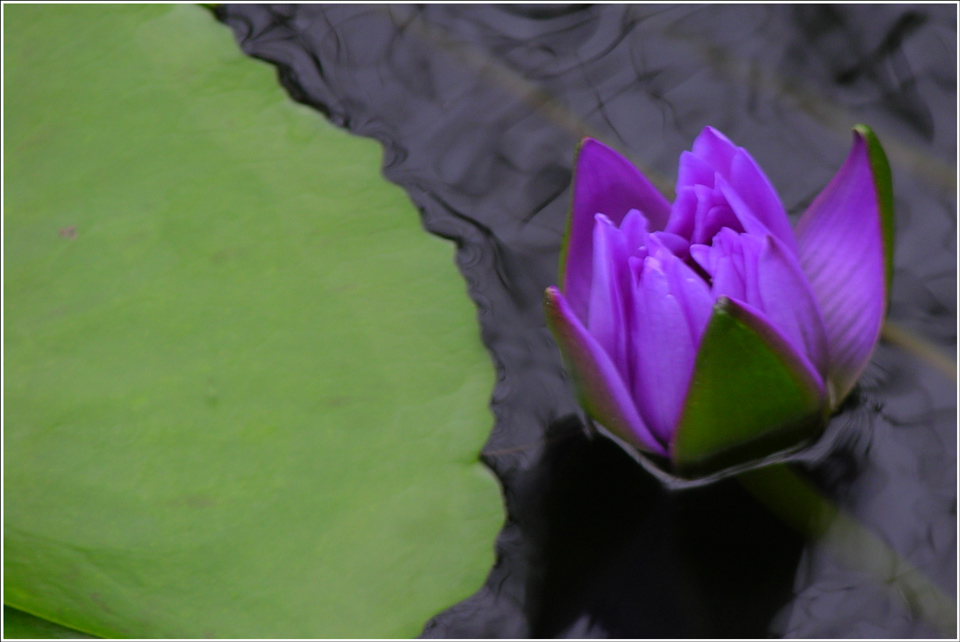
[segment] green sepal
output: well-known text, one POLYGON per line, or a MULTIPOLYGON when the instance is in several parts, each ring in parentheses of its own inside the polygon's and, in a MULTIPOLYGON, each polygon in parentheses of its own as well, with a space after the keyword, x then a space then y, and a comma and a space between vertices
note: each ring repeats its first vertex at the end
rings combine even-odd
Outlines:
POLYGON ((751 312, 728 298, 722 296, 716 303, 698 352, 690 385, 670 453, 676 474, 686 477, 705 476, 728 468, 741 466, 802 444, 822 431, 826 403, 823 384, 819 377, 785 340, 751 312))
POLYGON ((867 146, 868 157, 873 178, 881 221, 884 249, 886 292, 889 299, 893 274, 894 226, 892 176, 888 160, 883 148, 871 128, 863 124, 857 124, 853 129, 858 134, 862 136, 867 146))

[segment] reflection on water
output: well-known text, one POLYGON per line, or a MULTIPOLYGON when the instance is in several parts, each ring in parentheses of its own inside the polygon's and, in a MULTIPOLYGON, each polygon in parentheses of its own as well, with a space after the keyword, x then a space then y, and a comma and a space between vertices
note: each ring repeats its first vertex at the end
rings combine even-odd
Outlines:
POLYGON ((956 596, 956 384, 942 369, 956 344, 956 167, 956 9, 951 6, 575 6, 269 7, 246 5, 218 9, 218 16, 233 28, 244 50, 277 65, 281 81, 295 99, 317 107, 334 122, 384 144, 384 175, 408 190, 430 232, 458 241, 457 262, 479 311, 481 331, 500 374, 491 402, 497 420, 482 457, 503 481, 508 521, 497 542, 498 560, 484 588, 427 623, 425 636, 921 637, 945 634, 898 581, 906 568, 940 596, 956 596), (894 172, 897 224, 896 277, 889 316, 901 333, 880 346, 856 398, 830 425, 835 440, 829 454, 796 469, 891 557, 868 572, 820 540, 807 542, 734 479, 698 489, 667 491, 611 443, 588 435, 541 314, 542 291, 555 282, 574 148, 582 134, 594 135, 625 152, 662 185, 672 184, 678 155, 704 125, 714 125, 752 152, 773 180, 789 211, 797 215, 843 162, 855 122, 871 124, 889 151, 894 172), (925 337, 939 356, 940 368, 900 336, 925 337))

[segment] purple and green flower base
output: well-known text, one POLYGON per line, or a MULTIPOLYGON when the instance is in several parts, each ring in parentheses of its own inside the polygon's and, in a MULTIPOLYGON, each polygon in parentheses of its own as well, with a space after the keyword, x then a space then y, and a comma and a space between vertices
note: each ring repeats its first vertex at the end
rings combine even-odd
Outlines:
POLYGON ((883 326, 892 274, 893 223, 891 173, 881 145, 868 126, 854 127, 852 148, 842 167, 792 227, 775 189, 752 157, 713 128, 706 127, 680 159, 675 201, 670 204, 626 158, 594 139, 584 139, 578 151, 573 184, 573 203, 561 257, 560 286, 546 289, 546 316, 584 408, 592 420, 637 457, 681 478, 701 478, 758 465, 776 454, 804 446, 822 432, 827 420, 851 391, 870 358, 883 326))

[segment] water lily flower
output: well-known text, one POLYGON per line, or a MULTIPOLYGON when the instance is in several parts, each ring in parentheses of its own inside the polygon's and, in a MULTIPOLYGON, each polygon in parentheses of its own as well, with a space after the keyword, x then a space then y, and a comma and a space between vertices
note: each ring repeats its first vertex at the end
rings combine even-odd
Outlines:
POLYGON ((744 464, 809 441, 853 388, 877 343, 885 316, 892 269, 892 199, 890 169, 879 141, 867 126, 857 125, 847 160, 793 227, 773 186, 751 155, 708 126, 680 158, 675 200, 670 204, 626 158, 594 139, 583 139, 577 156, 573 186, 573 202, 561 259, 560 286, 546 289, 546 316, 587 414, 621 442, 666 463, 681 474, 698 475, 744 464))

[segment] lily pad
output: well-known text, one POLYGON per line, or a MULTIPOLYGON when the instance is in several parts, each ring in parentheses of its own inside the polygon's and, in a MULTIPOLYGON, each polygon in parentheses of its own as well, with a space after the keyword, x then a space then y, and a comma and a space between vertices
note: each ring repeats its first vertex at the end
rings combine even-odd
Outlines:
POLYGON ((242 55, 227 29, 196 6, 17 6, 5 7, 4 44, 6 82, 5 149, 5 601, 12 606, 81 631, 108 637, 391 637, 416 635, 430 616, 479 589, 493 560, 493 542, 503 518, 497 483, 476 458, 492 420, 485 406, 494 378, 450 244, 424 233, 404 192, 379 177, 381 150, 374 142, 352 137, 285 97, 270 67, 242 55))
POLYGON ((96 638, 42 619, 4 605, 3 612, 3 633, 4 639, 96 639, 96 638))

